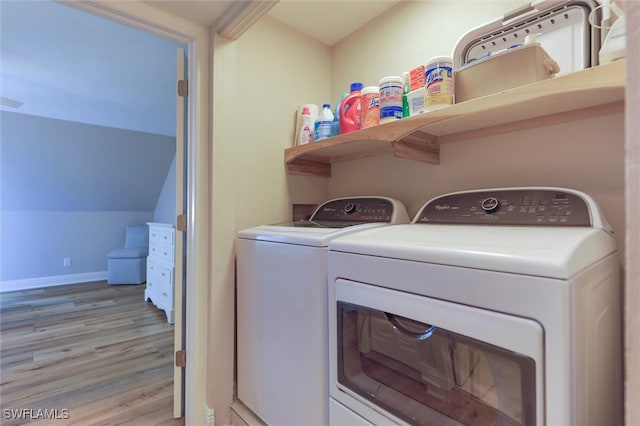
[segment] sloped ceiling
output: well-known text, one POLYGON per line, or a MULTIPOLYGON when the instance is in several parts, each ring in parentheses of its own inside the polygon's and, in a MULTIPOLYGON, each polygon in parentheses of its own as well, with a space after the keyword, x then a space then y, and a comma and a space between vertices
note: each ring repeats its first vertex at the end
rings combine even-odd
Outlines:
POLYGON ((0 202, 4 211, 154 211, 175 151, 175 138, 166 136, 7 112, 2 112, 0 159, 1 163, 0 172, 1 185, 0 202))
POLYGON ((0 7, 1 96, 7 105, 0 106, 0 203, 3 210, 58 211, 153 211, 175 152, 176 51, 179 43, 57 3, 44 1, 0 1, 0 7))

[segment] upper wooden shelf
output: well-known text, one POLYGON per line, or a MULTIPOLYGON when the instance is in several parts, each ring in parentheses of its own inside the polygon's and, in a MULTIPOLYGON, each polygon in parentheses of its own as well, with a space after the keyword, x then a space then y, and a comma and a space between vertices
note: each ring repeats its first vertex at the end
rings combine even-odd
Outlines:
POLYGON ((331 177, 331 163, 391 153, 398 157, 435 164, 439 164, 439 144, 447 143, 553 124, 624 111, 625 69, 625 60, 595 67, 467 101, 416 116, 333 137, 309 144, 285 149, 285 162, 288 173, 331 177))

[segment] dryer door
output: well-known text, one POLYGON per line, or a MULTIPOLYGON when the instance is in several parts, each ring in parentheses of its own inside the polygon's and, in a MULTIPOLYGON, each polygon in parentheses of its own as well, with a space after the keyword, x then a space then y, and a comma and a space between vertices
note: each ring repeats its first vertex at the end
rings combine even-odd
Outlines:
MULTIPOLYGON (((537 322, 516 317, 373 286, 338 279, 336 284, 335 319, 335 349, 331 361, 332 376, 339 391, 334 397, 357 412, 364 404, 398 422, 423 425, 533 425, 544 422, 542 391, 543 369, 543 330, 537 322), (349 399, 356 399, 358 403, 350 404, 349 399)), ((368 413, 358 413, 366 418, 368 413)))

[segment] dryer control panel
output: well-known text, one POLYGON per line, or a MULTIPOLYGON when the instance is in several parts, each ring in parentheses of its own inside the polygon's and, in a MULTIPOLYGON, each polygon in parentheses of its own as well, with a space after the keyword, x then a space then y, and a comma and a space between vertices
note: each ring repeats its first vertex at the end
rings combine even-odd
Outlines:
POLYGON ((448 194, 429 201, 421 210, 413 223, 470 224, 511 225, 566 226, 592 226, 590 209, 586 201, 576 194, 558 189, 499 189, 495 190, 476 191, 448 194))

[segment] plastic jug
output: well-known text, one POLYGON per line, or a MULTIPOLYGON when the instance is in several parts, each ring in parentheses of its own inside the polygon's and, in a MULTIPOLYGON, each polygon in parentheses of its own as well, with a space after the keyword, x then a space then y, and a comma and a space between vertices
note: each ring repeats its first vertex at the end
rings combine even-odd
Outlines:
POLYGON ((340 134, 340 130, 339 126, 340 120, 340 111, 342 100, 348 96, 350 94, 345 92, 346 93, 342 93, 340 102, 337 103, 334 114, 334 119, 332 123, 331 132, 331 136, 336 136, 340 134))
POLYGON ((298 145, 303 145, 314 141, 314 124, 309 107, 304 107, 301 116, 302 120, 301 127, 299 131, 298 140, 298 145))
POLYGON ((340 134, 351 132, 361 128, 361 119, 360 115, 361 105, 361 91, 363 87, 363 83, 358 82, 351 83, 350 94, 344 98, 340 106, 340 123, 339 121, 340 134))
POLYGON ((334 115, 330 108, 330 104, 323 104, 323 110, 320 115, 316 123, 318 128, 317 135, 315 139, 316 141, 328 138, 331 136, 331 129, 332 123, 334 119, 334 115))

